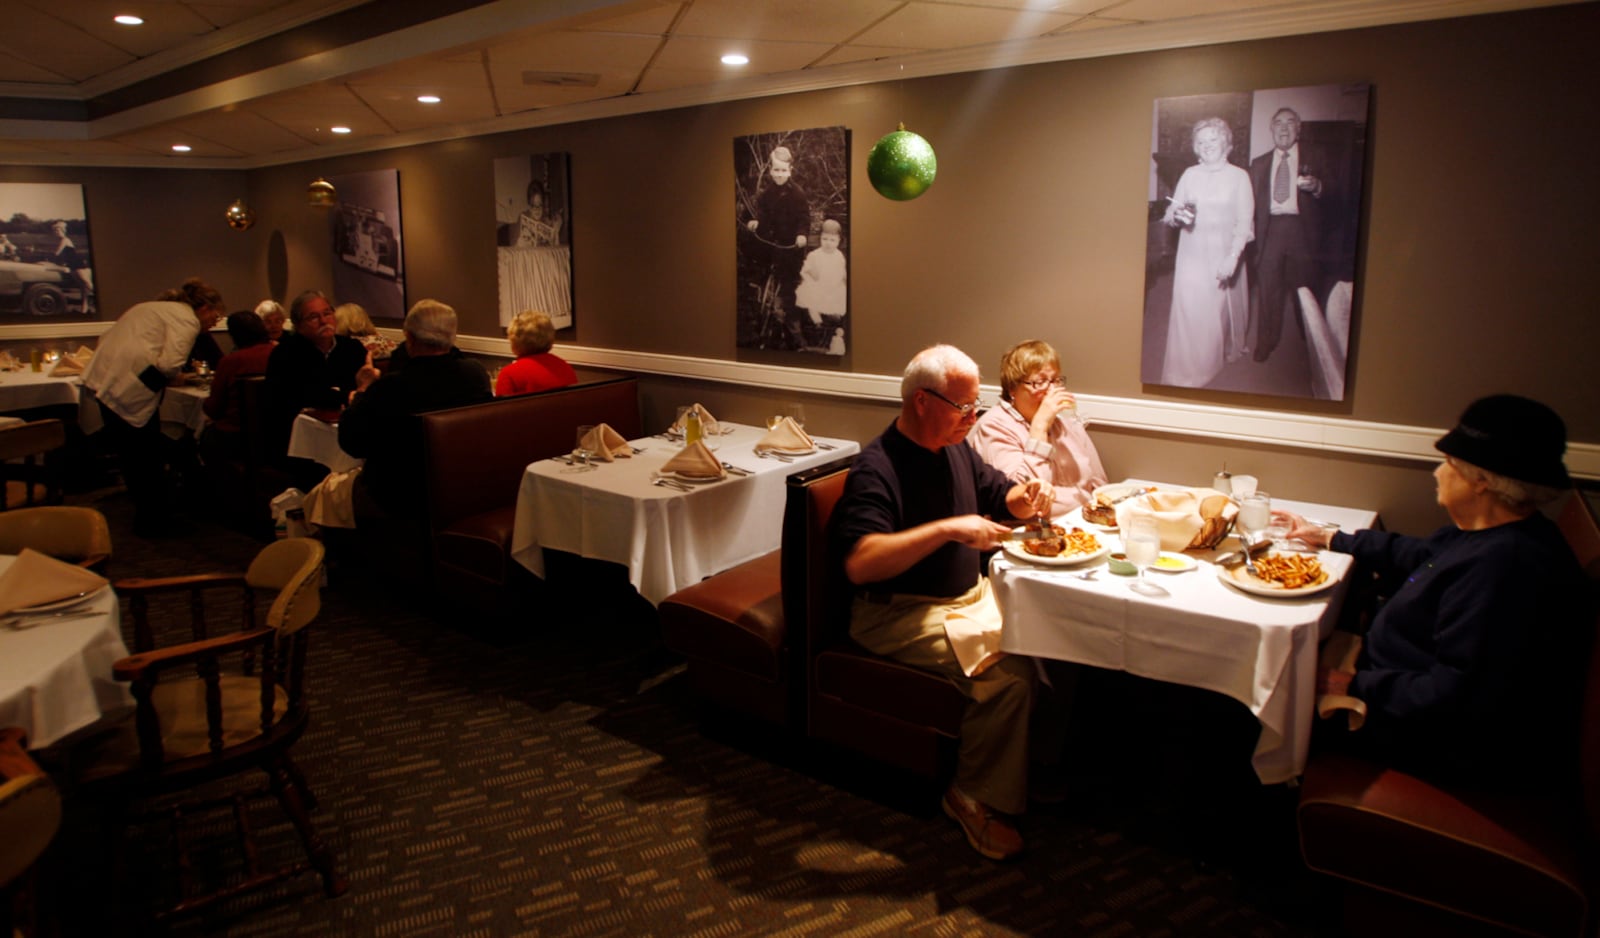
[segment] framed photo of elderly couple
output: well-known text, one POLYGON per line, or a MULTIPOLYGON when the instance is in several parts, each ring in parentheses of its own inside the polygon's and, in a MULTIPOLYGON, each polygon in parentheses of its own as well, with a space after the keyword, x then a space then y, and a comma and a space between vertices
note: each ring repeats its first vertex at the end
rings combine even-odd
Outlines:
POLYGON ((1339 401, 1345 398, 1347 365, 1354 351, 1350 341, 1371 84, 1360 83, 1273 89, 1156 99, 1154 106, 1147 211, 1147 242, 1141 380, 1150 384, 1339 401))

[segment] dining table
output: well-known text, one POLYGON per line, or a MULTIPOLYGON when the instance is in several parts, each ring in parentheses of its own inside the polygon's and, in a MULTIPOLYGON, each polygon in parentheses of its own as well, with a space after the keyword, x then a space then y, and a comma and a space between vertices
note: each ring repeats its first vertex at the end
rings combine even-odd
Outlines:
MULTIPOLYGON (((1087 524, 1077 509, 1054 520, 1064 528, 1081 527, 1099 539, 1103 555, 1086 561, 1025 559, 1015 548, 998 552, 991 561, 991 582, 1003 614, 1002 651, 1066 661, 1214 691, 1244 704, 1261 724, 1251 763, 1263 785, 1295 780, 1304 769, 1313 722, 1319 645, 1336 625, 1349 580, 1351 557, 1330 551, 1313 552, 1330 576, 1324 586, 1275 596, 1271 590, 1246 591, 1218 561, 1239 551, 1242 542, 1232 533, 1213 549, 1180 552, 1170 564, 1171 573, 1152 566, 1143 576, 1160 590, 1151 596, 1130 589, 1131 577, 1111 573, 1105 554, 1123 549, 1116 530, 1087 524)), ((1350 531, 1377 525, 1377 512, 1273 497, 1272 505, 1350 531)))
MULTIPOLYGON (((185 384, 167 387, 163 391, 158 413, 163 434, 177 441, 189 435, 199 436, 209 421, 203 410, 203 403, 209 395, 209 384, 185 384)), ((85 434, 95 434, 103 428, 104 423, 95 395, 91 392, 78 388, 78 425, 85 434)))
MULTIPOLYGON (((110 715, 127 711, 134 703, 126 685, 112 678, 112 665, 129 654, 122 635, 119 601, 109 584, 78 603, 32 615, 0 617, 0 726, 18 726, 26 732, 31 749, 47 746, 110 715)), ((14 562, 14 555, 0 555, 0 575, 14 562)))
POLYGON ((335 472, 345 472, 364 464, 364 460, 350 455, 339 446, 337 422, 330 422, 308 413, 300 413, 291 426, 291 433, 287 452, 289 456, 312 460, 335 472))
POLYGON ((700 484, 656 484, 655 475, 685 445, 664 435, 629 441, 636 454, 585 468, 564 458, 540 460, 526 467, 516 504, 512 543, 512 557, 539 577, 545 574, 544 550, 549 549, 623 565, 634 588, 654 605, 681 588, 779 548, 789 474, 860 452, 859 444, 851 440, 812 436, 818 447, 809 453, 779 458, 758 456, 754 447, 768 431, 761 427, 722 422, 705 441, 719 460, 735 467, 719 480, 700 484))
POLYGON ((48 368, 36 372, 26 367, 18 370, 0 371, 0 414, 45 407, 65 405, 70 406, 79 404, 80 381, 78 376, 52 376, 48 368))

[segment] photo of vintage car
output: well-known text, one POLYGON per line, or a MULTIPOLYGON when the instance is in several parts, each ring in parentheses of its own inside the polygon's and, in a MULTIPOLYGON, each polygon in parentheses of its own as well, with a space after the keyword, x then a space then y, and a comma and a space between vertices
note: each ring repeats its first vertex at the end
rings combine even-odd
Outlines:
POLYGON ((43 317, 87 313, 83 285, 70 269, 55 263, 0 260, 0 313, 19 313, 31 316, 43 317))

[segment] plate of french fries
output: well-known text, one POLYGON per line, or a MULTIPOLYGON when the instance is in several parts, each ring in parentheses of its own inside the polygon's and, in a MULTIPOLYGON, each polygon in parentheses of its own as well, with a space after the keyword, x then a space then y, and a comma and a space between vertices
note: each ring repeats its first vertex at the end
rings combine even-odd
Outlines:
POLYGON ((1286 552, 1269 552, 1256 558, 1254 574, 1245 564, 1219 569, 1219 577, 1228 584, 1251 594, 1277 598, 1301 597, 1319 592, 1334 584, 1338 579, 1317 554, 1290 551, 1286 552))
POLYGON ((1003 542, 1002 547, 1011 556, 1034 563, 1061 566, 1082 564, 1102 557, 1110 550, 1109 544, 1095 534, 1080 527, 1071 527, 1055 524, 1046 538, 1014 539, 1003 542))

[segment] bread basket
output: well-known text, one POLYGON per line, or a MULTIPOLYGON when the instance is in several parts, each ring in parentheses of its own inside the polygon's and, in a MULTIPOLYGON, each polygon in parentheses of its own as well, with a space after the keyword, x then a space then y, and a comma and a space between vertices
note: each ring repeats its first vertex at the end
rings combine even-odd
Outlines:
POLYGON ((1220 494, 1205 497, 1200 503, 1199 511, 1202 521, 1202 526, 1185 550, 1208 550, 1216 547, 1231 531, 1237 512, 1230 509, 1232 502, 1228 496, 1220 494))

